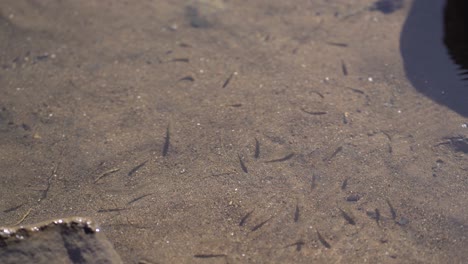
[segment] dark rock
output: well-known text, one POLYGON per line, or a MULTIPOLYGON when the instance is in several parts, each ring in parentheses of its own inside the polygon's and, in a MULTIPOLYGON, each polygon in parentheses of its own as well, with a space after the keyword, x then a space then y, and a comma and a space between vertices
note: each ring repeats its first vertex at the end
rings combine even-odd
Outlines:
POLYGON ((450 141, 450 145, 452 149, 456 152, 462 152, 466 154, 468 154, 468 138, 464 136, 458 136, 454 137, 446 138, 450 141))
POLYGON ((75 217, 74 218, 60 219, 28 226, 11 227, 0 227, 0 263, 8 264, 9 263, 122 263, 120 258, 109 241, 105 237, 90 219, 75 217))

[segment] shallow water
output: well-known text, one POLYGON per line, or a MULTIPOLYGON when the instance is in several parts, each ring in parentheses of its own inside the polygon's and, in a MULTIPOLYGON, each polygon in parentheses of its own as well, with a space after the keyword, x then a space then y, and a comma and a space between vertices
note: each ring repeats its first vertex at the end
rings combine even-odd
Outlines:
MULTIPOLYGON (((467 119, 463 112, 427 93, 417 85, 411 71, 421 72, 443 84, 446 80, 433 75, 433 61, 425 61, 420 68, 404 52, 406 30, 418 31, 410 22, 413 2, 407 1, 390 12, 381 12, 373 1, 275 1, 150 1, 132 4, 122 1, 93 1, 67 2, 51 0, 38 2, 7 0, 0 9, 0 212, 0 225, 28 224, 54 218, 80 215, 95 218, 126 264, 144 261, 151 263, 311 263, 440 263, 450 259, 459 264, 466 260, 468 212, 467 119)), ((439 53, 433 56, 450 62, 443 45, 438 45, 439 53)), ((453 81, 460 82, 452 70, 453 81)))

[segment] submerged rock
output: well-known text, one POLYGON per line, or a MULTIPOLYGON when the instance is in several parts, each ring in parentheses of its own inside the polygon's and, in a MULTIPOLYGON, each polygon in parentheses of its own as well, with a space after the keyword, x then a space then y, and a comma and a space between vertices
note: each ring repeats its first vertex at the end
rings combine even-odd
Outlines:
POLYGON ((8 227, 0 227, 0 263, 108 263, 122 263, 121 259, 114 249, 112 245, 98 228, 95 223, 88 219, 77 217, 71 218, 59 219, 26 226, 8 227))

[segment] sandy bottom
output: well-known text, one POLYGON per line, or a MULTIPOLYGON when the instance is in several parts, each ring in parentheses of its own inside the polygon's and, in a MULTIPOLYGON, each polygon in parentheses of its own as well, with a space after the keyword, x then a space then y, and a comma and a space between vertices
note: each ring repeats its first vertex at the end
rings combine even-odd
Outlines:
POLYGON ((411 4, 408 0, 402 8, 389 14, 370 10, 371 0, 295 1, 266 0, 246 1, 199 0, 119 1, 110 0, 58 1, 3 0, 0 12, 0 225, 28 224, 58 217, 85 216, 97 221, 125 263, 445 263, 462 263, 468 259, 468 162, 466 145, 467 119, 419 94, 406 79, 399 50, 400 32, 411 4))

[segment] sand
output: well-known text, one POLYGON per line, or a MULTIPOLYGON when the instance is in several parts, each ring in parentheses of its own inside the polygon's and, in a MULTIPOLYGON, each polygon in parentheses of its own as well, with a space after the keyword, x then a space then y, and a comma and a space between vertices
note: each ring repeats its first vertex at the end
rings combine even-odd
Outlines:
POLYGON ((373 1, 318 0, 194 1, 114 1, 2 0, 0 15, 0 225, 8 226, 34 223, 49 219, 76 216, 89 217, 98 223, 125 263, 445 263, 462 263, 468 259, 468 205, 467 118, 419 93, 407 78, 400 53, 400 34, 412 2, 405 1, 403 7, 386 14, 372 9, 373 1))

